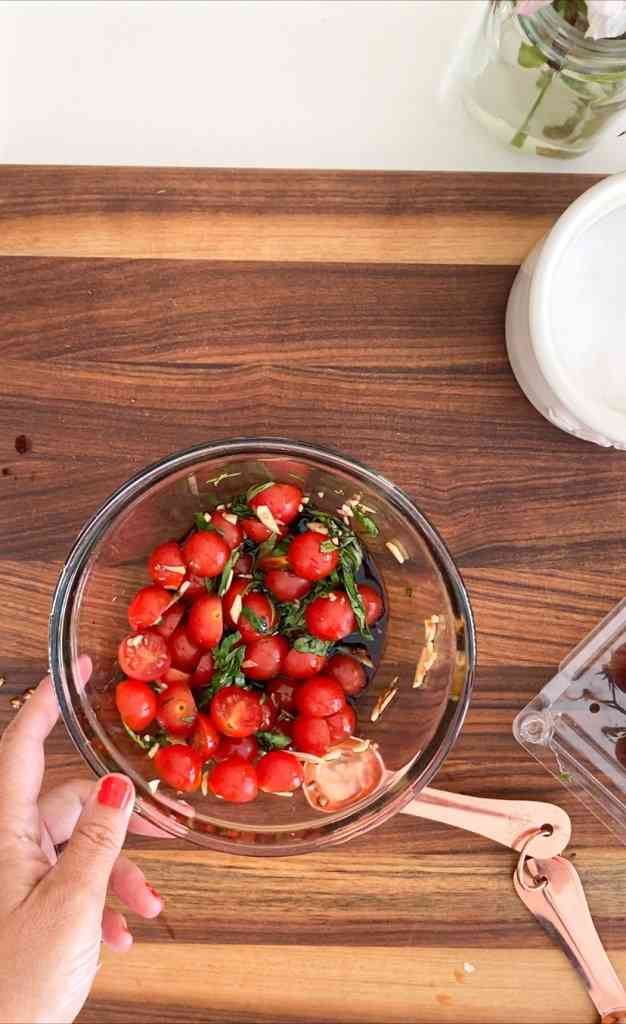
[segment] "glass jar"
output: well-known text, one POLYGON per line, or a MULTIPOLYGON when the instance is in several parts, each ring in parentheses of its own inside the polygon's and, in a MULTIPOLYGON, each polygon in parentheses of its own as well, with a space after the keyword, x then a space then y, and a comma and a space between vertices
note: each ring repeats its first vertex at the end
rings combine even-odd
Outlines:
POLYGON ((588 151, 626 107, 626 39, 590 40, 578 28, 569 24, 550 6, 543 7, 533 16, 518 16, 513 0, 491 0, 486 11, 482 29, 472 49, 464 95, 465 105, 472 115, 501 140, 519 149, 550 157, 572 158, 588 151))

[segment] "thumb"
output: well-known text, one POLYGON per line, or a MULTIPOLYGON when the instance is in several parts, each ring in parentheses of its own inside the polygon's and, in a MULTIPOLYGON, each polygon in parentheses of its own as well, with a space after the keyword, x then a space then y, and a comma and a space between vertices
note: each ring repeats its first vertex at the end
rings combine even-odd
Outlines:
POLYGON ((111 774, 102 778, 96 790, 88 799, 71 837, 54 870, 57 882, 65 882, 76 890, 86 890, 104 903, 111 872, 126 838, 127 829, 134 805, 134 787, 130 779, 121 774, 111 774))

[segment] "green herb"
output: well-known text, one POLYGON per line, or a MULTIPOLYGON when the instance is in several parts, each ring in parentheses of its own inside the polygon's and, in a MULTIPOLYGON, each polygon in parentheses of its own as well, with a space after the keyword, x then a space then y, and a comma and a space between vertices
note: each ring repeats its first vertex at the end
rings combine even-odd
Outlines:
POLYGON ((240 555, 240 548, 236 547, 231 553, 228 560, 225 565, 220 578, 220 582, 218 588, 218 596, 222 598, 229 588, 233 580, 234 572, 234 567, 240 555))
POLYGON ((545 57, 539 48, 534 45, 522 42, 519 49, 518 56, 518 64, 522 67, 528 69, 535 69, 542 66, 546 63, 545 57))
POLYGON ((573 781, 573 777, 570 772, 566 771, 559 771, 558 776, 559 780, 564 783, 573 781))
POLYGON ((343 548, 341 555, 341 563, 344 586, 347 594, 361 634, 367 638, 371 638, 371 633, 367 624, 364 605, 360 594, 357 588, 355 573, 355 558, 354 551, 349 548, 343 548))
POLYGON ((234 496, 229 502, 228 507, 233 513, 239 517, 249 517, 254 515, 247 502, 246 494, 234 496))
POLYGON ((222 687, 228 685, 245 686, 246 680, 241 668, 242 663, 245 658, 245 646, 235 646, 241 642, 241 636, 238 631, 224 638, 213 652, 214 666, 214 672, 209 685, 203 692, 198 702, 198 706, 202 707, 209 703, 214 694, 222 687))
POLYGON ((257 740, 263 748, 267 750, 278 749, 283 749, 289 746, 292 740, 288 736, 281 732, 260 731, 256 733, 257 740))
POLYGON ((338 545, 331 540, 324 540, 320 545, 320 551, 326 553, 330 553, 337 550, 338 545))
POLYGON ((270 487, 274 485, 274 481, 269 481, 252 487, 248 490, 246 496, 248 503, 256 496, 264 491, 270 487))
POLYGON ((207 592, 209 593, 213 592, 214 584, 214 579, 209 577, 204 577, 204 585, 207 592))
POLYGON ((278 604, 276 608, 279 618, 279 629, 281 633, 291 633, 300 630, 304 628, 304 618, 305 604, 299 600, 278 604))
POLYGON ((258 553, 258 557, 261 558, 265 557, 273 553, 276 547, 278 539, 278 535, 276 533, 272 533, 269 538, 260 545, 258 553))
POLYGON ((377 537, 380 531, 377 525, 372 518, 362 511, 361 506, 357 505, 353 507, 354 517, 358 524, 365 534, 372 537, 377 537))
POLYGON ((135 732, 122 720, 122 724, 126 732, 132 741, 136 743, 140 747, 145 750, 147 750, 152 746, 152 742, 146 742, 135 732))
POLYGON ((252 626, 255 631, 262 634, 269 634, 269 623, 265 617, 262 618, 258 616, 248 607, 242 606, 241 612, 252 626))
POLYGON ((309 635, 305 635, 297 638, 294 642, 293 646, 295 650, 304 653, 309 653, 319 655, 326 655, 332 645, 332 641, 325 641, 309 635))
POLYGON ((194 516, 196 528, 201 531, 212 532, 219 532, 215 526, 211 523, 205 519, 205 513, 196 513, 195 518, 194 516))

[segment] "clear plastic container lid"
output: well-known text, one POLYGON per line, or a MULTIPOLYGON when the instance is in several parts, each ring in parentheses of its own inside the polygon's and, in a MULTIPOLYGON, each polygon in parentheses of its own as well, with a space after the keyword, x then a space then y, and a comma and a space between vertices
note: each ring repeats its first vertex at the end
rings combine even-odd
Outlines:
POLYGON ((522 746, 570 790, 626 845, 626 597, 591 631, 560 665, 558 672, 516 718, 513 725, 514 736, 522 746))

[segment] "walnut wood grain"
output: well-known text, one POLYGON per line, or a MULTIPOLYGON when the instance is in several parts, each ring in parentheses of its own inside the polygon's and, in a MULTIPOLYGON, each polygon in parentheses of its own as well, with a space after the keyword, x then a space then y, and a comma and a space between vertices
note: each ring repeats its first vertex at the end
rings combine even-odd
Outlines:
MULTIPOLYGON (((515 744, 510 729, 515 713, 544 685, 563 656, 622 595, 626 542, 626 455, 598 449, 558 432, 536 414, 515 385, 504 350, 503 317, 508 291, 524 251, 593 180, 575 175, 465 175, 5 167, 0 168, 0 353, 3 371, 0 411, 0 604, 2 621, 0 727, 11 718, 10 697, 28 687, 45 669, 47 618, 51 593, 66 552, 82 523, 127 476, 164 454, 210 438, 275 433, 338 447, 379 469, 408 491, 442 532, 466 577, 478 623, 479 665, 475 697, 462 735, 437 778, 436 786, 483 796, 555 800, 571 813, 575 829, 571 849, 598 926, 619 970, 626 971, 625 862, 622 846, 515 744), (19 456, 13 442, 23 432, 33 450, 19 456)), ((132 922, 140 942, 127 959, 107 957, 82 1021, 288 1022, 292 1024, 476 1022, 592 1022, 594 1013, 570 967, 512 894, 512 856, 477 837, 399 816, 377 831, 324 855, 272 861, 208 854, 167 841, 131 840, 132 853, 167 899, 167 922, 132 922)), ((60 727, 50 740, 48 785, 85 771, 60 727)))

